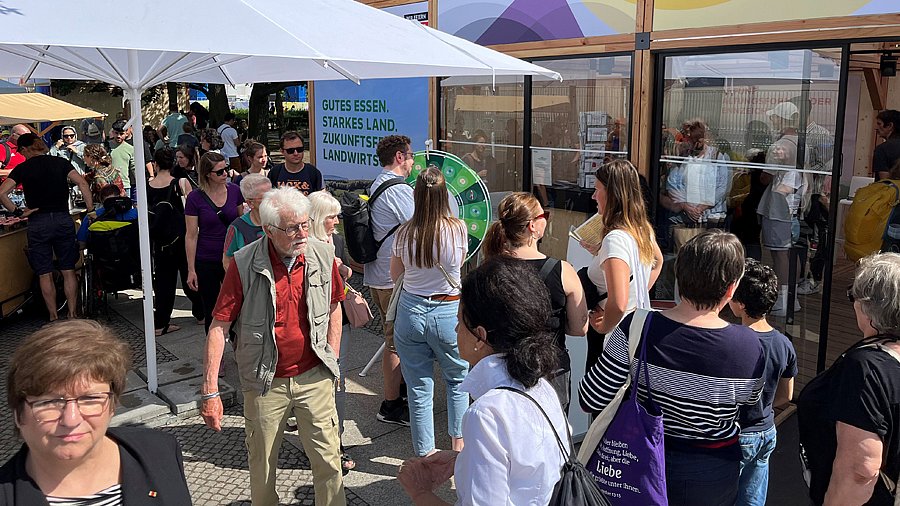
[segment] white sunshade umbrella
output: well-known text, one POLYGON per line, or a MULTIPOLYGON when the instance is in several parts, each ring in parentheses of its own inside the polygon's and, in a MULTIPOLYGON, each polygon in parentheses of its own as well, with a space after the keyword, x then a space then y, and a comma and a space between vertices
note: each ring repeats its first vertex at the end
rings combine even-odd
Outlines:
MULTIPOLYGON (((0 75, 58 79, 93 79, 120 86, 129 100, 137 140, 142 130, 140 99, 142 91, 165 82, 204 82, 225 84, 346 79, 353 80, 406 77, 540 75, 558 79, 560 74, 351 0, 221 0, 212 8, 204 10, 202 21, 187 30, 172 20, 172 14, 184 10, 184 1, 124 2, 117 0, 92 0, 89 4, 51 0, 7 0, 0 4, 0 75)), ((143 177, 138 178, 138 206, 144 298, 144 321, 149 391, 156 393, 157 387, 146 183, 143 177)), ((136 167, 145 166, 143 149, 135 149, 136 167)))

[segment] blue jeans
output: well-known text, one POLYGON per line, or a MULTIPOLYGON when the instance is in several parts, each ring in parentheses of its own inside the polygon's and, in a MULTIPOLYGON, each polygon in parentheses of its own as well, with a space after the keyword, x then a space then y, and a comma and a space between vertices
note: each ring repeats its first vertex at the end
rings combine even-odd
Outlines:
POLYGON ((400 361, 402 373, 407 385, 413 448, 418 456, 424 456, 435 448, 433 409, 434 380, 433 375, 435 361, 439 363, 447 388, 448 432, 451 437, 460 438, 463 415, 468 406, 468 394, 458 388, 468 372, 468 364, 460 358, 456 332, 458 301, 443 302, 430 300, 404 291, 400 296, 394 327, 394 341, 400 361))
POLYGON ((776 429, 774 425, 766 431, 742 433, 739 439, 742 451, 741 471, 738 488, 737 506, 765 506, 767 495, 769 458, 776 446, 776 429))
POLYGON ((665 456, 666 464, 667 496, 670 506, 732 506, 736 498, 740 461, 700 452, 685 452, 667 449, 665 456))

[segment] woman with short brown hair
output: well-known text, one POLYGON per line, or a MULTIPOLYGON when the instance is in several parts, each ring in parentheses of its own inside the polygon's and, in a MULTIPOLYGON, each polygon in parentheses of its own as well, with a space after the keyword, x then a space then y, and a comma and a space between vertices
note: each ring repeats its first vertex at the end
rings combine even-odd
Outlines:
POLYGON ((124 388, 131 357, 129 347, 106 327, 90 320, 68 320, 48 325, 26 338, 13 355, 8 375, 7 404, 14 414, 14 423, 25 444, 0 470, 0 503, 29 506, 53 503, 85 503, 87 498, 96 501, 87 504, 138 504, 149 496, 159 505, 182 505, 192 503, 184 475, 180 445, 175 438, 165 433, 142 428, 108 427, 124 388))

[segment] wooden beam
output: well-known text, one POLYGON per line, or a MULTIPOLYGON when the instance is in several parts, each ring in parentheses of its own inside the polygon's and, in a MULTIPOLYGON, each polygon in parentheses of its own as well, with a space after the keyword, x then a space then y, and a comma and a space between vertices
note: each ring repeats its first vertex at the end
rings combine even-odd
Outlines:
POLYGON ((631 156, 630 160, 642 175, 649 178, 651 164, 653 132, 652 126, 652 92, 654 87, 653 64, 655 56, 649 51, 636 51, 634 57, 633 94, 632 114, 630 120, 631 142, 630 150, 631 156))
POLYGON ((863 72, 870 99, 874 110, 879 111, 885 109, 886 98, 886 89, 882 85, 880 74, 878 70, 870 68, 864 68, 863 72))
POLYGON ((407 5, 421 2, 422 0, 357 0, 362 3, 373 7, 380 8, 391 7, 403 5, 407 5))
MULTIPOLYGON (((317 122, 314 116, 315 114, 315 99, 314 82, 309 80, 307 84, 308 106, 308 115, 309 135, 308 146, 314 146, 316 125, 317 122)), ((316 165, 316 151, 315 146, 309 149, 310 164, 316 165)))
POLYGON ((652 50, 729 45, 741 45, 822 40, 884 37, 885 38, 896 38, 900 32, 900 13, 892 14, 823 18, 696 28, 657 31, 652 33, 651 46, 652 50))
POLYGON ((560 56, 617 52, 629 52, 634 50, 634 35, 630 34, 618 35, 564 39, 493 45, 487 47, 520 58, 530 58, 546 56, 560 56))
POLYGON ((636 27, 636 32, 648 32, 652 31, 654 10, 655 10, 655 0, 637 0, 636 27))

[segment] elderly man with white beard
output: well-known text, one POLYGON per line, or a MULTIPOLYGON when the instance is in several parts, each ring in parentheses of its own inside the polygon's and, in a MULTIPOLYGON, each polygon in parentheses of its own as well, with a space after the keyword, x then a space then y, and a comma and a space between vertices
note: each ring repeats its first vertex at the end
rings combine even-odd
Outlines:
POLYGON ((343 506, 346 502, 341 472, 340 449, 333 384, 339 373, 336 358, 339 354, 342 318, 340 304, 344 297, 332 245, 314 241, 308 243, 310 202, 300 191, 289 186, 266 192, 260 205, 260 217, 265 236, 237 251, 221 287, 207 339, 204 382, 201 394, 201 414, 209 428, 220 431, 223 412, 218 387, 218 373, 228 328, 236 321, 237 338, 234 347, 244 399, 245 430, 250 474, 251 500, 254 505, 273 506, 279 503, 275 480, 278 454, 287 417, 292 414, 297 418, 299 436, 312 468, 316 505, 343 506))

